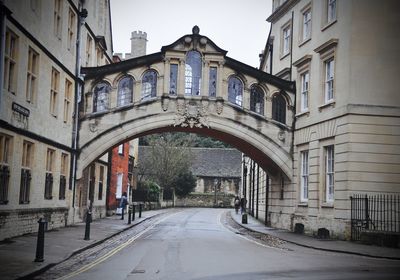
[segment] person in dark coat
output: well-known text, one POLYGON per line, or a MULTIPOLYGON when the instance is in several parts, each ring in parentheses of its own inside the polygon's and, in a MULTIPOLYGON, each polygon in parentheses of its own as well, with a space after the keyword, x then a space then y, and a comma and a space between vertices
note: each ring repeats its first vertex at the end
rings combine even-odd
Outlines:
POLYGON ((240 200, 238 196, 236 196, 234 200, 234 205, 236 214, 238 214, 239 209, 240 205, 240 200))
POLYGON ((127 198, 127 194, 125 191, 122 195, 120 202, 119 208, 120 206, 122 213, 122 215, 121 220, 124 220, 124 215, 125 209, 128 203, 127 198))
POLYGON ((246 212, 246 207, 247 201, 245 197, 242 197, 240 202, 241 210, 241 214, 242 214, 246 212))

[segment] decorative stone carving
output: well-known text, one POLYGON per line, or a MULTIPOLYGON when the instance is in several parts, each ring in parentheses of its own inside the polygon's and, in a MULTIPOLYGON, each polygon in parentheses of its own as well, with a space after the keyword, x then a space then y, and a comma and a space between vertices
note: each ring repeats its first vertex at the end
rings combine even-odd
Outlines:
POLYGON ((284 131, 282 130, 278 132, 278 139, 283 142, 285 141, 286 135, 284 131))
POLYGON ((222 112, 223 110, 223 102, 221 101, 217 101, 216 104, 216 112, 219 116, 222 112))
POLYGON ((178 102, 181 100, 177 100, 176 108, 176 112, 174 126, 188 127, 192 128, 195 127, 200 128, 205 127, 209 128, 209 122, 208 117, 209 113, 208 106, 197 102, 193 103, 194 102, 186 102, 182 100, 184 102, 178 102))
POLYGON ((170 100, 169 97, 162 97, 161 101, 161 105, 164 112, 168 110, 170 100))
POLYGON ((95 123, 89 123, 89 130, 93 133, 97 131, 98 130, 97 123, 98 122, 93 122, 95 123))

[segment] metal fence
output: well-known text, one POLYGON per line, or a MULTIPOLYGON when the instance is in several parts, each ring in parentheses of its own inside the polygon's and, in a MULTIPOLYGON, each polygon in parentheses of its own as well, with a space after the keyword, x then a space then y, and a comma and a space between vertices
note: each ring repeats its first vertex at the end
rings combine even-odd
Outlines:
POLYGON ((350 197, 351 203, 351 239, 355 241, 360 240, 361 233, 368 230, 392 233, 400 233, 400 195, 392 195, 382 194, 376 195, 356 194, 350 197))

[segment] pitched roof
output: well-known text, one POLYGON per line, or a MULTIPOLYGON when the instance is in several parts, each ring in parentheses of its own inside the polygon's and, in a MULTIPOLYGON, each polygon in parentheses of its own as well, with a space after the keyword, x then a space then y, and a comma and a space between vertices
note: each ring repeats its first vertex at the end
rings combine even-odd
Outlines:
POLYGON ((192 173, 197 176, 222 177, 241 177, 241 164, 242 156, 241 152, 235 149, 217 148, 192 148, 193 157, 191 169, 192 173))
MULTIPOLYGON (((191 148, 192 156, 192 164, 190 168, 194 176, 209 177, 220 177, 241 178, 241 164, 242 156, 241 152, 235 149, 219 148, 191 148)), ((148 157, 150 151, 150 147, 146 146, 139 146, 138 155, 139 161, 148 157)))

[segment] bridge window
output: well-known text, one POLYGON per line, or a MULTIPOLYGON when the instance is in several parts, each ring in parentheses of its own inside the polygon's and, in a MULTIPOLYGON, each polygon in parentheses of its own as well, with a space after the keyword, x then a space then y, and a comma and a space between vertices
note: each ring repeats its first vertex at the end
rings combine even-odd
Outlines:
POLYGON ((195 51, 189 51, 187 54, 186 58, 185 71, 185 95, 200 95, 201 76, 202 68, 202 64, 201 55, 199 52, 195 51))
POLYGON ((108 110, 109 106, 109 101, 110 85, 106 83, 102 82, 102 83, 97 84, 94 89, 93 102, 93 112, 99 112, 103 111, 108 110))
POLYGON ((118 85, 118 89, 117 106, 122 106, 133 103, 133 78, 131 77, 125 77, 120 80, 118 85))
POLYGON ((272 118, 277 121, 282 123, 286 123, 286 102, 284 97, 280 94, 277 94, 273 96, 272 103, 272 118))
POLYGON ((177 93, 177 87, 178 69, 178 65, 176 64, 171 64, 170 67, 170 87, 169 94, 172 95, 176 95, 177 93))
POLYGON ((209 96, 212 97, 216 97, 216 93, 217 77, 217 68, 215 67, 210 67, 209 76, 209 96))
POLYGON ((250 110, 259 114, 263 115, 264 113, 264 93, 260 87, 256 86, 252 86, 251 88, 250 97, 250 110))
POLYGON ((141 94, 142 100, 147 100, 153 97, 156 97, 157 91, 156 93, 157 81, 157 75, 156 71, 152 70, 148 70, 143 76, 142 81, 142 90, 141 94))
POLYGON ((232 76, 234 77, 230 77, 228 83, 228 100, 233 103, 237 105, 242 106, 243 94, 243 85, 241 81, 241 80, 236 77, 232 76))

